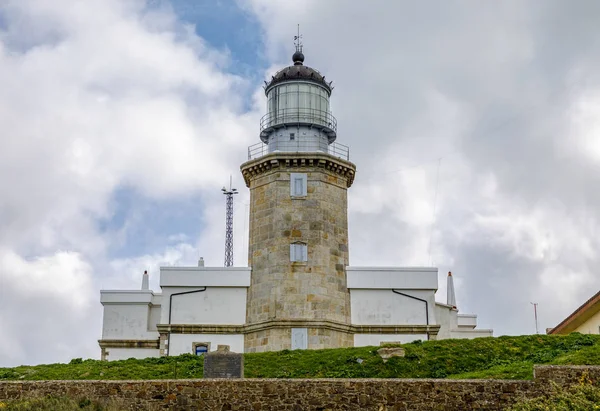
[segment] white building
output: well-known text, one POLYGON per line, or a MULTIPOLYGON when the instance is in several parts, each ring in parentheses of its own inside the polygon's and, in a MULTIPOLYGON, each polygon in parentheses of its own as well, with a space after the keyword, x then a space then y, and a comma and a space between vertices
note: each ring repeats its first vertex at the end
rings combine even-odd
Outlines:
MULTIPOLYGON (((102 350, 102 359, 111 360, 178 355, 184 353, 201 353, 207 350, 215 350, 218 344, 228 344, 233 352, 244 352, 244 341, 247 295, 251 274, 251 268, 213 268, 201 267, 160 267, 161 294, 148 289, 146 272, 141 290, 101 290, 101 302, 104 307, 102 338, 99 342, 102 350)), ((404 343, 416 340, 487 337, 492 335, 492 329, 476 329, 478 316, 471 314, 460 314, 452 299, 445 304, 434 301, 438 285, 436 268, 410 267, 346 267, 352 317, 351 322, 354 329, 354 346, 379 345, 386 342, 404 343), (380 328, 380 333, 360 333, 363 327, 380 328)), ((300 335, 295 341, 290 337, 290 349, 307 348, 307 343, 300 328, 292 328, 292 335, 300 335)), ((454 295, 454 289, 449 272, 448 295, 454 295)))
POLYGON ((492 330, 477 330, 476 315, 457 314, 452 276, 449 272, 447 304, 436 302, 435 295, 438 288, 438 269, 428 267, 353 267, 348 264, 349 246, 347 232, 347 190, 354 180, 356 168, 349 160, 348 147, 336 143, 337 127, 328 102, 333 88, 319 72, 305 65, 301 45, 297 45, 292 65, 281 70, 266 83, 267 113, 261 121, 260 143, 249 148, 249 160, 240 167, 251 194, 250 218, 249 267, 208 268, 200 261, 197 267, 160 267, 160 294, 148 289, 148 275, 144 272, 141 290, 101 290, 101 302, 104 307, 102 338, 99 342, 103 359, 112 360, 192 353, 200 354, 223 344, 229 345, 234 352, 256 352, 286 349, 311 349, 375 345, 383 343, 448 338, 472 338, 492 335, 492 330))

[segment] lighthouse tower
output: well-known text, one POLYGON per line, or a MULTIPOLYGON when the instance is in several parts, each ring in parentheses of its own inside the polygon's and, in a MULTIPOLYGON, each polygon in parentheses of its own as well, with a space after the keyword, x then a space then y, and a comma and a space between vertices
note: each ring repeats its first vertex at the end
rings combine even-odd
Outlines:
POLYGON ((349 160, 349 148, 337 143, 337 123, 330 109, 331 83, 318 71, 305 65, 301 45, 298 40, 292 59, 293 64, 277 72, 265 85, 267 109, 260 122, 260 143, 249 148, 248 161, 241 165, 241 172, 250 191, 249 264, 252 270, 247 298, 245 352, 257 352, 302 348, 314 349, 352 346, 350 299, 346 278, 346 268, 349 262, 348 243, 347 190, 353 183, 356 167, 349 160))

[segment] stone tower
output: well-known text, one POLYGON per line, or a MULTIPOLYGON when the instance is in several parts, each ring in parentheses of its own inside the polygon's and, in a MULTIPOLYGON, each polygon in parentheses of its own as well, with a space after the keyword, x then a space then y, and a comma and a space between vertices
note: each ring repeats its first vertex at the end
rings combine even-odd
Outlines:
POLYGON ((265 86, 267 101, 267 112, 260 122, 260 143, 249 148, 249 161, 242 164, 241 169, 246 184, 250 190, 249 265, 252 269, 251 284, 248 291, 245 345, 245 352, 257 352, 301 348, 315 349, 353 346, 353 336, 350 331, 350 302, 345 269, 349 262, 348 245, 347 190, 353 183, 356 167, 349 160, 349 148, 336 143, 337 126, 329 105, 332 87, 318 71, 304 65, 302 46, 298 44, 293 57, 293 64, 277 72, 265 86))

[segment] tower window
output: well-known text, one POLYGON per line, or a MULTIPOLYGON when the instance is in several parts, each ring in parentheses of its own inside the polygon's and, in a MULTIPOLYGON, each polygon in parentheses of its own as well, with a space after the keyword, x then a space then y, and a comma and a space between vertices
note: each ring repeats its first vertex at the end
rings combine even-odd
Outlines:
POLYGON ((307 244, 303 243, 292 243, 294 244, 290 244, 290 261, 293 262, 306 262, 307 260, 307 244))
POLYGON ((305 197, 307 194, 307 174, 303 173, 290 173, 290 195, 293 197, 305 197))
POLYGON ((290 141, 294 141, 295 139, 295 133, 290 133, 290 141))

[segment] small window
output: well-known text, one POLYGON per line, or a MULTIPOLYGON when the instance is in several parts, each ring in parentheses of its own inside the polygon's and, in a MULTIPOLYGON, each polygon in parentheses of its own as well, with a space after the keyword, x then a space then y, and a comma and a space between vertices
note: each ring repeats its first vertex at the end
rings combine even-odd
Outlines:
POLYGON ((307 195, 307 174, 301 173, 291 173, 290 178, 290 195, 293 197, 303 197, 307 195))
POLYGON ((294 141, 295 139, 295 133, 290 133, 290 141, 294 141))
POLYGON ((294 244, 290 244, 290 261, 293 262, 306 262, 307 260, 307 245, 303 243, 292 243, 294 244))
POLYGON ((194 355, 202 356, 203 355, 209 351, 210 347, 210 343, 202 342, 193 343, 193 351, 194 355))

